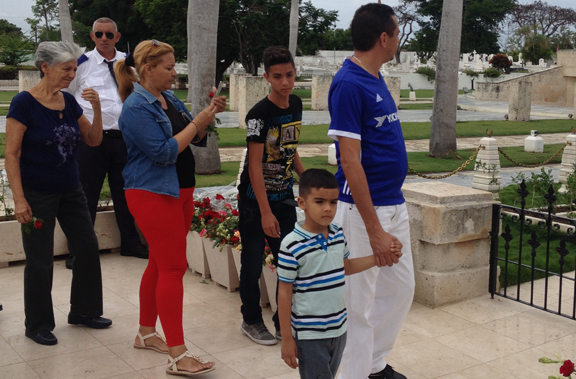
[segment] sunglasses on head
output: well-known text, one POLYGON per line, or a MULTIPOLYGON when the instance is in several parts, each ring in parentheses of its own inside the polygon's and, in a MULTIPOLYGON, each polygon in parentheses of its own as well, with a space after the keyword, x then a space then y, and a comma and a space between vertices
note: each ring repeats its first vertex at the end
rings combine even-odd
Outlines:
POLYGON ((161 43, 155 39, 153 39, 151 40, 152 44, 149 51, 148 52, 145 57, 142 61, 144 63, 145 63, 153 47, 154 49, 155 45, 157 47, 161 47, 161 43))
POLYGON ((107 39, 113 39, 115 35, 115 33, 109 32, 103 33, 105 32, 97 31, 99 32, 94 32, 94 34, 99 40, 105 34, 107 39))

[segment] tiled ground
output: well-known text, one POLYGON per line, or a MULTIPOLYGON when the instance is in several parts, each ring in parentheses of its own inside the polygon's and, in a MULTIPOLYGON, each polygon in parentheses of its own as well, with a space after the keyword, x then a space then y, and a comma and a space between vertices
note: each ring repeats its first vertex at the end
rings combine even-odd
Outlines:
MULTIPOLYGON (((576 322, 500 298, 492 299, 487 295, 476 299, 434 309, 414 303, 389 360, 394 367, 411 379, 432 378, 456 379, 505 378, 539 379, 558 374, 558 365, 538 364, 538 357, 556 355, 576 359, 576 322)), ((60 343, 51 347, 41 346, 24 337, 22 287, 23 263, 0 269, 0 301, 5 309, 0 314, 0 379, 22 379, 113 378, 122 379, 171 377, 164 373, 166 356, 150 351, 135 350, 132 346, 138 323, 138 290, 140 277, 147 261, 107 253, 102 255, 105 309, 105 316, 113 319, 113 326, 105 330, 94 330, 69 326, 66 321, 71 273, 65 269, 62 258, 56 260, 53 291, 57 326, 55 331, 60 343)), ((254 344, 240 332, 239 297, 237 292, 231 293, 210 281, 188 272, 184 278, 185 290, 184 321, 186 342, 190 350, 209 360, 216 361, 217 370, 201 377, 208 379, 257 379, 261 378, 296 379, 298 374, 283 363, 280 357, 280 345, 269 347, 254 344)), ((266 308, 263 313, 270 327, 271 308, 266 308)))

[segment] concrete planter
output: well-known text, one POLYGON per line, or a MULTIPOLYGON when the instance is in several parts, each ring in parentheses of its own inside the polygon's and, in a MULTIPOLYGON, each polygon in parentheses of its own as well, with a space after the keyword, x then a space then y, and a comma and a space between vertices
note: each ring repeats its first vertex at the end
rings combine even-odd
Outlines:
POLYGON ((268 296, 269 303, 273 312, 276 312, 277 308, 276 298, 277 278, 278 278, 277 273, 277 269, 272 270, 267 266, 263 266, 263 276, 268 296))
POLYGON ((236 269, 232 252, 232 246, 226 244, 220 252, 220 247, 212 247, 213 241, 206 238, 202 238, 203 243, 210 271, 211 279, 215 282, 225 287, 231 292, 235 291, 239 286, 239 278, 236 269))
POLYGON ((199 274, 204 278, 210 278, 210 271, 204 248, 203 241, 202 243, 203 238, 200 237, 198 233, 194 231, 190 231, 187 236, 187 250, 186 252, 188 265, 191 270, 199 274))
MULTIPOLYGON (((21 225, 17 220, 5 221, 0 222, 0 267, 7 267, 9 262, 18 261, 22 261, 26 259, 22 244, 21 229, 21 225)), ((120 236, 115 217, 114 211, 97 212, 94 230, 98 239, 99 250, 118 248, 120 247, 120 236)), ((54 256, 68 254, 67 243, 65 236, 58 222, 56 222, 54 237, 54 256)))

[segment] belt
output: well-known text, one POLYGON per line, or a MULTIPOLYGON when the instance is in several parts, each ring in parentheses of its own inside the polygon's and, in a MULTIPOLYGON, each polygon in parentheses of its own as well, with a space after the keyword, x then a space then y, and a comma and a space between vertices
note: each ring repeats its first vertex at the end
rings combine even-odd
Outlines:
POLYGON ((122 138, 122 132, 119 130, 104 130, 103 133, 103 135, 111 138, 122 138))

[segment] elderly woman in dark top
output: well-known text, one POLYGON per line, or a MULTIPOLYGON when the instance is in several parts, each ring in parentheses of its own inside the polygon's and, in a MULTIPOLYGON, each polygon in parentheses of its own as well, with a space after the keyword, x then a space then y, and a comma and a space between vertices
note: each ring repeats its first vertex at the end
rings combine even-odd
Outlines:
POLYGON ((71 287, 71 305, 67 323, 94 328, 107 328, 113 321, 103 318, 102 281, 97 241, 84 194, 79 182, 76 158, 78 143, 82 140, 90 146, 98 146, 102 138, 102 127, 99 94, 89 87, 81 94, 94 108, 94 117, 92 125, 87 119, 73 96, 60 90, 68 86, 75 76, 77 60, 83 52, 76 44, 63 42, 43 42, 38 47, 34 61, 40 72, 41 80, 39 84, 15 96, 11 103, 6 123, 5 165, 15 204, 15 216, 23 226, 22 238, 26 261, 24 273, 24 295, 26 336, 42 345, 53 345, 58 342, 52 331, 55 325, 51 294, 53 271, 54 228, 57 219, 67 238, 70 251, 76 256, 71 287))

